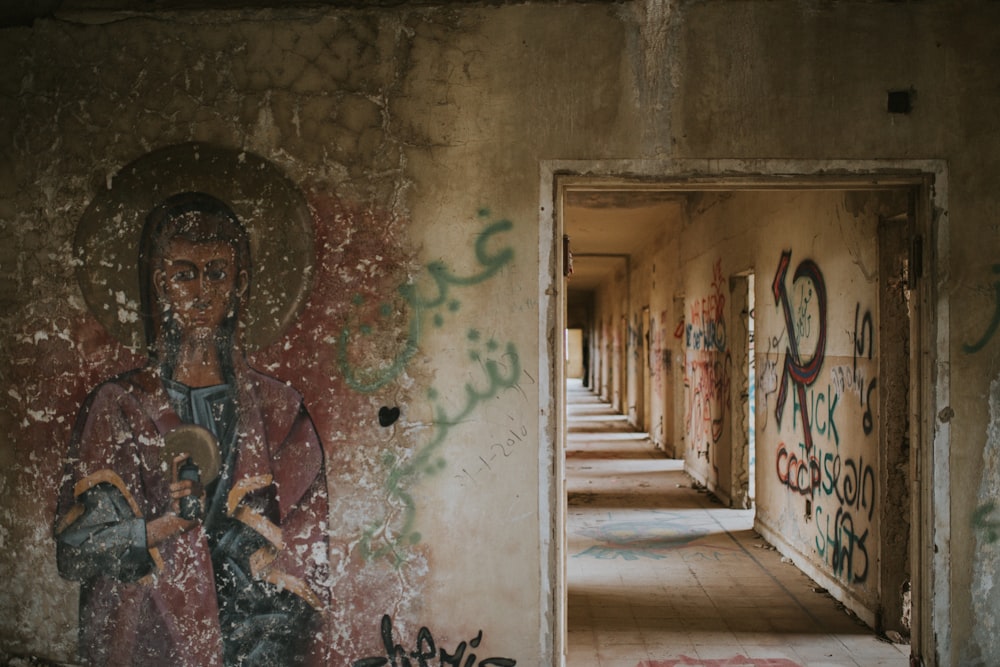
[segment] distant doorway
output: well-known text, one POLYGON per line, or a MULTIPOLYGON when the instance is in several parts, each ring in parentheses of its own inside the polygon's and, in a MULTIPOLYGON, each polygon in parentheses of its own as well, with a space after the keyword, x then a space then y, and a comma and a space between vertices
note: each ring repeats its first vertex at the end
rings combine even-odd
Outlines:
POLYGON ((584 375, 584 357, 583 330, 579 328, 570 328, 565 331, 566 339, 565 346, 566 377, 572 379, 580 379, 582 382, 584 375))
POLYGON ((734 379, 737 384, 733 391, 732 452, 731 506, 749 509, 754 506, 756 483, 756 372, 754 319, 755 283, 753 271, 730 277, 731 320, 736 325, 731 333, 731 349, 734 379))

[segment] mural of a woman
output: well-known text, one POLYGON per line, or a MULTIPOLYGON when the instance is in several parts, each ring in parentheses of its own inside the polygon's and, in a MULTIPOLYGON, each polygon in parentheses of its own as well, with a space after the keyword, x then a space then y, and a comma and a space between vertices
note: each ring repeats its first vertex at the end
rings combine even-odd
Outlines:
POLYGON ((94 665, 291 665, 324 663, 327 641, 324 616, 329 607, 327 560, 328 501, 322 444, 300 394, 287 384, 251 368, 243 353, 239 322, 253 283, 249 234, 228 203, 202 192, 183 192, 166 198, 146 216, 138 259, 143 320, 149 363, 102 383, 88 397, 79 414, 69 451, 56 520, 57 562, 64 577, 80 582, 80 658, 94 665), (217 449, 218 475, 210 473, 200 481, 179 479, 178 468, 188 455, 164 456, 173 433, 198 426, 217 449), (180 507, 195 498, 201 510, 190 513, 180 507))

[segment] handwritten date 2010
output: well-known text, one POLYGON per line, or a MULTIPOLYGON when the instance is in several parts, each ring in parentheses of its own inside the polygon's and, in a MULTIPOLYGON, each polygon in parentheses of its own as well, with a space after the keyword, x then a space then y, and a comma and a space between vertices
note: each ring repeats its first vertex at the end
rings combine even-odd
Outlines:
POLYGON ((481 667, 515 667, 516 661, 510 658, 492 657, 481 660, 477 663, 475 653, 465 654, 468 648, 476 649, 480 645, 483 635, 482 629, 472 640, 460 642, 454 653, 450 653, 443 648, 438 649, 431 633, 427 627, 421 627, 417 634, 415 651, 408 651, 402 646, 396 643, 393 634, 392 620, 389 615, 383 615, 381 622, 381 635, 386 655, 367 657, 354 661, 352 667, 436 667, 481 667), (438 663, 432 663, 436 658, 438 663))

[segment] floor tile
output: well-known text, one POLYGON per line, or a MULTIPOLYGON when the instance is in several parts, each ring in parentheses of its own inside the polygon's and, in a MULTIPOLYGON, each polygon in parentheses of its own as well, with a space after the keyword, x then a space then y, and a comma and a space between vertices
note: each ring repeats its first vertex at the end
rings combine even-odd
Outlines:
POLYGON ((815 584, 786 562, 753 531, 753 511, 725 509, 707 493, 700 492, 683 471, 683 462, 662 457, 644 434, 631 432, 626 420, 575 381, 567 386, 567 565, 569 608, 567 667, 760 667, 908 667, 909 648, 882 641, 828 596, 815 592, 815 584))

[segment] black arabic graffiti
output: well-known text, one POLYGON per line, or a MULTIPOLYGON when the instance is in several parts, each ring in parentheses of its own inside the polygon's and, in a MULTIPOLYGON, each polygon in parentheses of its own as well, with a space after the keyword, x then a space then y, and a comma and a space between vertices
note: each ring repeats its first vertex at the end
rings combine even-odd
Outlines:
POLYGON ((380 630, 385 656, 374 656, 362 658, 353 662, 351 667, 411 667, 415 664, 419 667, 443 667, 447 665, 455 667, 513 667, 517 664, 514 659, 499 657, 491 657, 483 659, 476 663, 477 654, 471 653, 466 657, 467 648, 477 649, 480 645, 483 637, 482 629, 469 642, 463 641, 456 647, 454 653, 450 653, 442 647, 438 648, 429 629, 425 626, 418 631, 414 650, 409 651, 395 641, 390 615, 384 615, 381 621, 380 630))

